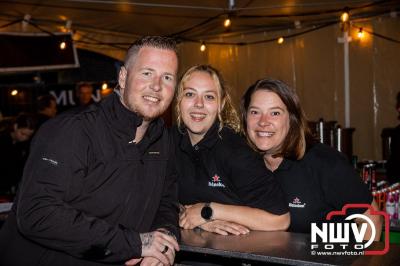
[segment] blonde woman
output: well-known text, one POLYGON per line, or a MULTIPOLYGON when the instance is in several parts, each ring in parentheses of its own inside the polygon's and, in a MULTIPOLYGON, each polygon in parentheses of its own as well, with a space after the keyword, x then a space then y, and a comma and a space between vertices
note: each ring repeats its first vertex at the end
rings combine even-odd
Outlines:
POLYGON ((245 234, 252 230, 272 231, 277 230, 287 230, 290 220, 287 207, 284 203, 284 197, 280 188, 274 180, 271 173, 265 170, 262 158, 247 145, 245 140, 239 135, 240 125, 236 111, 232 105, 229 93, 219 72, 214 68, 208 65, 199 65, 191 68, 185 72, 178 86, 176 110, 177 114, 177 125, 173 130, 179 185, 179 199, 185 208, 180 215, 180 226, 185 229, 191 229, 198 227, 208 231, 224 235, 231 234, 245 234))

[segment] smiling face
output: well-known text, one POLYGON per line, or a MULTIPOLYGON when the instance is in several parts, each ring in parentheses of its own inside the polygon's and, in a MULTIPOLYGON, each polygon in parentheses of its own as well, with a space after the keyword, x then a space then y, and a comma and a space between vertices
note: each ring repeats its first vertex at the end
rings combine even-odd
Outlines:
POLYGON ((148 46, 143 46, 135 57, 135 61, 128 65, 128 69, 122 66, 119 76, 119 83, 122 102, 125 107, 143 117, 145 121, 150 121, 160 116, 167 109, 173 98, 176 81, 176 75, 178 64, 177 54, 173 50, 165 49, 161 49, 148 46))
POLYGON ((182 93, 179 104, 182 120, 186 127, 192 144, 194 145, 200 141, 211 127, 216 120, 218 112, 219 100, 220 95, 216 83, 209 73, 199 71, 194 71, 184 83, 182 93))
POLYGON ((77 95, 79 103, 82 106, 90 104, 91 100, 92 100, 93 88, 94 87, 87 85, 89 86, 81 86, 78 90, 77 95))
POLYGON ((266 152, 266 155, 272 155, 278 152, 282 145, 289 131, 290 124, 289 121, 289 114, 285 105, 276 93, 266 90, 258 90, 253 93, 246 116, 247 122, 247 133, 249 138, 259 150, 266 152))
POLYGON ((26 141, 30 139, 34 132, 34 130, 33 129, 22 127, 24 128, 18 128, 17 125, 14 125, 14 131, 11 135, 13 139, 13 141, 17 142, 21 142, 26 141))

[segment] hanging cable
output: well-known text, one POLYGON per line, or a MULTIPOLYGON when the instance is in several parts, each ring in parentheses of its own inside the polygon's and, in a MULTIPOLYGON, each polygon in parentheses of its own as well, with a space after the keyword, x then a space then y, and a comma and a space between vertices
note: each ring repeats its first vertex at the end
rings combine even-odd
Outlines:
POLYGON ((22 19, 17 19, 19 20, 15 20, 0 26, 0 29, 5 28, 12 25, 19 23, 24 20, 22 19))
POLYGON ((367 30, 365 28, 361 27, 358 25, 352 25, 352 27, 360 29, 365 32, 371 35, 387 40, 395 43, 399 43, 400 45, 400 40, 395 39, 378 33, 367 30))

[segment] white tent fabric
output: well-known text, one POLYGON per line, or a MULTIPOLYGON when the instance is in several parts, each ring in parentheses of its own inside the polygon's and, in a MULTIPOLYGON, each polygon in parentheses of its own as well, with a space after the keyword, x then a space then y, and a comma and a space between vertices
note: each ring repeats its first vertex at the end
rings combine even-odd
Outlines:
POLYGON ((234 99, 237 104, 243 92, 256 79, 269 76, 283 79, 297 90, 307 114, 311 120, 323 119, 337 121, 344 126, 344 68, 343 45, 337 41, 342 35, 340 15, 346 9, 350 15, 349 33, 353 38, 349 45, 350 119, 352 127, 356 128, 353 138, 354 153, 361 159, 382 159, 380 131, 385 127, 394 126, 398 123, 394 106, 396 93, 400 90, 399 64, 400 60, 400 1, 322 0, 263 1, 259 0, 200 0, 139 1, 62 0, 56 1, 25 0, 7 1, 1 0, 0 5, 0 32, 45 32, 72 31, 77 47, 99 52, 119 59, 123 59, 127 46, 140 35, 168 35, 177 37, 182 41, 180 52, 181 71, 194 64, 209 63, 220 69, 233 90, 234 99), (229 29, 224 28, 222 22, 229 17, 233 23, 229 29), (362 28, 366 32, 364 40, 357 39, 357 33, 362 28), (275 42, 279 36, 285 36, 285 42, 280 45, 275 42), (200 52, 199 47, 203 41, 207 47, 206 52, 200 52))

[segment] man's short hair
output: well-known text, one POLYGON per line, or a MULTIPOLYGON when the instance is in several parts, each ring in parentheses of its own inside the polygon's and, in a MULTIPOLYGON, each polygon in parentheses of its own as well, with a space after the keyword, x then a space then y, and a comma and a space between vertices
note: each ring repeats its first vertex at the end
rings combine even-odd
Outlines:
POLYGON ((56 102, 56 98, 52 95, 48 94, 49 95, 43 95, 38 97, 37 100, 37 110, 40 111, 44 110, 49 107, 51 106, 51 102, 53 101, 56 102))
POLYGON ((142 47, 150 47, 169 50, 173 50, 178 57, 177 45, 177 41, 175 38, 163 36, 144 36, 135 41, 129 48, 125 57, 124 63, 125 67, 129 66, 130 61, 134 60, 139 51, 142 47))
POLYGON ((93 91, 93 85, 91 83, 85 82, 81 82, 77 83, 75 90, 76 93, 79 93, 80 92, 80 88, 84 87, 88 87, 92 89, 93 91))

